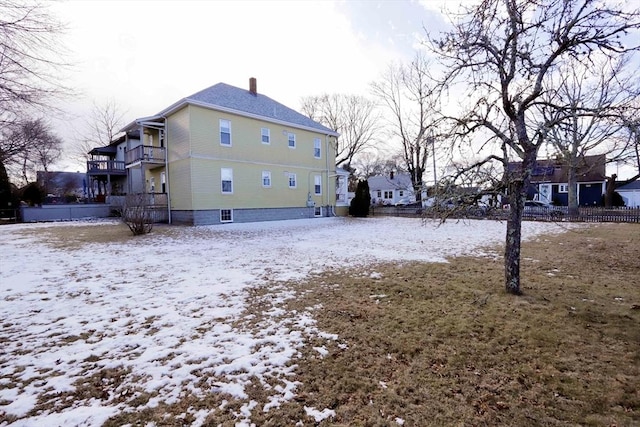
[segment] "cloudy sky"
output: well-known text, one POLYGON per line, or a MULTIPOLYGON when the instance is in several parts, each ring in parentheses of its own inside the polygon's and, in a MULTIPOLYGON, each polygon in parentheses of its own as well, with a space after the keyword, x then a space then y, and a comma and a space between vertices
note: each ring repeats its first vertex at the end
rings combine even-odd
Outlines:
MULTIPOLYGON (((125 122, 156 113, 182 98, 220 82, 248 88, 249 77, 257 77, 258 91, 292 108, 299 110, 301 97, 326 93, 349 93, 370 95, 370 82, 377 80, 392 62, 407 61, 414 56, 426 29, 434 33, 446 28, 446 21, 440 12, 442 8, 453 9, 476 0, 411 0, 233 1, 211 0, 189 1, 165 0, 64 0, 49 3, 52 12, 67 28, 60 41, 68 52, 67 62, 73 65, 60 79, 78 93, 60 105, 67 114, 63 120, 54 120, 55 131, 70 145, 80 132, 94 104, 103 105, 108 101, 115 103, 125 115, 125 122)), ((62 161, 59 170, 79 170, 82 166, 62 161)))
POLYGON ((156 113, 179 99, 220 82, 247 88, 249 77, 257 77, 258 91, 295 109, 299 109, 301 97, 329 92, 368 94, 370 85, 391 62, 411 59, 426 28, 444 27, 444 22, 438 10, 443 2, 431 0, 417 1, 118 1, 90 1, 70 0, 51 5, 51 10, 68 27, 61 40, 69 52, 68 60, 73 66, 64 78, 69 86, 78 91, 78 96, 65 102, 63 108, 71 115, 64 122, 56 123, 57 131, 67 140, 73 139, 73 129, 79 129, 94 103, 103 104, 108 100, 114 101, 126 115, 126 121, 156 113))

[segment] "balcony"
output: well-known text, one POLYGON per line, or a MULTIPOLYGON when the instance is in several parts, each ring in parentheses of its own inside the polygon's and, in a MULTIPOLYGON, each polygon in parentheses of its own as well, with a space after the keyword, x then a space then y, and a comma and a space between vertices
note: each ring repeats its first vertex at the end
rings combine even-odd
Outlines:
POLYGON ((87 171, 88 175, 93 176, 100 176, 113 175, 126 176, 125 161, 107 160, 92 160, 87 162, 87 171))
POLYGON ((166 149, 163 147, 149 146, 141 145, 125 152, 126 167, 136 164, 141 164, 164 165, 166 158, 166 149))

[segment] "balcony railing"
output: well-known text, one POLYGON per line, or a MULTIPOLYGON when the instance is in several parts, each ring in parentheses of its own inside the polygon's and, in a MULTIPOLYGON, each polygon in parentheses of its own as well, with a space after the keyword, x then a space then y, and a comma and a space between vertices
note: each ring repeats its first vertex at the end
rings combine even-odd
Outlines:
POLYGON ((166 154, 166 149, 163 147, 149 146, 141 145, 125 152, 126 165, 129 165, 140 162, 154 164, 165 164, 166 154))
POLYGON ((92 160, 87 162, 87 173, 90 175, 126 175, 125 163, 124 161, 108 160, 92 160))

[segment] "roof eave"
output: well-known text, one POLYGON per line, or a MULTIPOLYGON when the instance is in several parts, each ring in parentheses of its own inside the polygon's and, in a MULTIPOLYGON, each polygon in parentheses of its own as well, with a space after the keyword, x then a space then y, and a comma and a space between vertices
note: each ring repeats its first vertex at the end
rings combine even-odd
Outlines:
POLYGON ((221 111, 250 118, 257 119, 276 124, 285 125, 285 126, 320 133, 331 136, 338 137, 339 133, 329 130, 324 130, 297 124, 282 120, 275 119, 260 115, 229 108, 214 104, 208 103, 187 99, 186 98, 175 103, 158 114, 158 116, 167 116, 183 108, 187 105, 191 105, 214 110, 221 111))

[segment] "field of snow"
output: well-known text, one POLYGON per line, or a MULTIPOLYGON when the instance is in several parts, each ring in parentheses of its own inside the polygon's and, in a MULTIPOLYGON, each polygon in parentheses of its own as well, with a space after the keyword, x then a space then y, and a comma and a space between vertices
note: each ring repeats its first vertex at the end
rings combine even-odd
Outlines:
MULTIPOLYGON (((117 243, 92 243, 68 249, 57 249, 35 231, 63 226, 70 235, 80 226, 102 227, 113 226, 112 221, 8 225, 0 227, 0 319, 0 425, 23 426, 46 425, 84 426, 102 424, 107 418, 126 410, 140 410, 129 397, 145 393, 153 395, 142 407, 175 402, 188 393, 199 394, 222 392, 248 401, 237 415, 239 425, 250 424, 250 412, 257 404, 247 399, 245 388, 251 378, 256 378, 268 388, 272 399, 261 411, 294 397, 296 390, 294 359, 308 334, 340 340, 315 328, 311 310, 305 313, 283 313, 279 303, 293 296, 282 281, 306 278, 310 273, 338 267, 352 267, 374 275, 376 262, 417 260, 442 263, 446 257, 464 254, 483 254, 487 246, 503 242, 506 224, 492 221, 472 221, 422 224, 421 219, 395 218, 325 218, 317 219, 200 227, 174 227, 167 233, 158 232, 117 243), (101 398, 78 399, 77 389, 84 380, 107 368, 117 369, 125 375, 101 398), (257 317, 244 311, 249 288, 267 283, 272 291, 267 310, 259 315, 258 328, 242 327, 257 317), (202 372, 217 380, 198 381, 202 372), (275 380, 278 387, 267 386, 275 380)), ((529 222, 523 224, 524 238, 563 230, 558 224, 529 222)), ((194 413, 198 424, 210 413, 201 411, 194 413)), ((324 408, 309 408, 309 413, 328 415, 324 408)))

